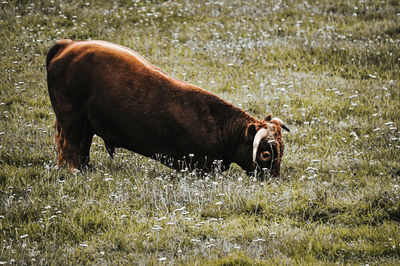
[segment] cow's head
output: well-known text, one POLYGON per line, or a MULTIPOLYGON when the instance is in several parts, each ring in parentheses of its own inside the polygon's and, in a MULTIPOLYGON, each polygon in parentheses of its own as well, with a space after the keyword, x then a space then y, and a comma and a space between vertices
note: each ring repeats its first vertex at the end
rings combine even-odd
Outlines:
POLYGON ((282 137, 282 128, 290 132, 282 120, 278 118, 272 118, 272 114, 269 114, 261 124, 252 123, 248 125, 245 133, 248 140, 252 140, 252 160, 251 167, 249 164, 249 169, 245 169, 249 172, 257 171, 259 173, 265 173, 269 172, 272 176, 277 177, 280 175, 280 165, 284 150, 284 145, 282 137))

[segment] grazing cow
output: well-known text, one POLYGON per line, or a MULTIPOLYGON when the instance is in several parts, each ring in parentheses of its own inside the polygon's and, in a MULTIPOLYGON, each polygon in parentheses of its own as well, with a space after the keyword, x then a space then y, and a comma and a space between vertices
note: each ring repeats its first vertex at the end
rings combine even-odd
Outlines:
POLYGON ((249 174, 257 169, 269 170, 273 176, 279 176, 281 159, 284 151, 281 128, 289 130, 279 118, 272 118, 270 114, 262 121, 254 118, 245 112, 220 98, 200 88, 170 77, 160 69, 151 64, 131 49, 103 41, 74 41, 66 38, 57 42, 47 53, 47 78, 49 95, 56 117, 56 134, 55 139, 58 155, 58 166, 67 163, 72 170, 81 168, 89 163, 89 152, 93 135, 97 133, 104 141, 108 152, 113 155, 115 147, 121 147, 158 160, 173 169, 199 169, 202 173, 213 171, 215 166, 214 161, 219 161, 222 170, 226 170, 234 161, 249 174))

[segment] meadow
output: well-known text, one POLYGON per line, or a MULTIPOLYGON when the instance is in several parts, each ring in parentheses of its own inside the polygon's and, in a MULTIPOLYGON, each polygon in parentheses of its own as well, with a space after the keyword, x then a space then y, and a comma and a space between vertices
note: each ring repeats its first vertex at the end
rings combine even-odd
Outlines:
POLYGON ((3 0, 0 5, 0 264, 28 265, 85 264, 107 265, 124 264, 242 265, 267 264, 347 264, 392 265, 400 263, 400 0, 300 1, 229 1, 79 0, 21 1, 3 0), (152 160, 119 148, 114 159, 110 159, 100 138, 95 137, 91 152, 92 170, 73 175, 67 168, 56 168, 54 142, 54 114, 47 94, 45 56, 55 41, 66 37, 77 40, 102 39, 130 47, 172 76, 199 86, 221 97, 260 119, 270 113, 283 119, 292 131, 284 134, 286 147, 279 179, 257 180, 234 165, 226 172, 202 176, 186 171, 173 171, 152 160))

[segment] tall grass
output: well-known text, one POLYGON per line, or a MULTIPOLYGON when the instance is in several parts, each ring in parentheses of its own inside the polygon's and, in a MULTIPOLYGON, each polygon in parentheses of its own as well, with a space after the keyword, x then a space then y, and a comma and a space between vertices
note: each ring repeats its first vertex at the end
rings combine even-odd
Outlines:
POLYGON ((0 5, 0 190, 0 263, 5 264, 310 264, 322 263, 377 264, 398 264, 400 260, 400 82, 400 1, 394 1, 179 1, 3 1, 0 5), (209 90, 259 118, 271 113, 282 118, 290 127, 292 133, 285 133, 286 150, 282 165, 282 179, 262 181, 246 176, 236 164, 226 172, 202 177, 189 172, 176 172, 142 156, 120 149, 113 161, 108 157, 101 139, 95 137, 91 152, 93 170, 73 175, 67 169, 55 167, 53 136, 54 115, 48 98, 44 63, 47 50, 57 40, 66 37, 77 39, 102 39, 130 47, 173 76, 209 90))

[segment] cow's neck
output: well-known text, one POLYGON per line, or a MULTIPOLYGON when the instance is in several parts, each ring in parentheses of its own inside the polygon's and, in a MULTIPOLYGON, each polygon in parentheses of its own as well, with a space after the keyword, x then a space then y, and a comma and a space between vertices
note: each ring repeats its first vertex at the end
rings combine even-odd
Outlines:
POLYGON ((241 167, 247 171, 251 166, 252 160, 252 141, 246 141, 245 133, 247 128, 250 123, 254 123, 261 122, 256 119, 252 117, 238 108, 234 107, 232 111, 232 117, 225 121, 224 132, 223 134, 224 138, 223 142, 228 156, 227 160, 237 163, 241 167))

